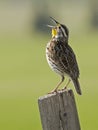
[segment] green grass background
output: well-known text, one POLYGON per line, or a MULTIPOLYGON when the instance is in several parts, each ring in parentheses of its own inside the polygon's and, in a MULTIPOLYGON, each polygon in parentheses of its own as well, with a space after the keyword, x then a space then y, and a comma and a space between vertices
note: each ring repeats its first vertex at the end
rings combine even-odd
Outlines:
MULTIPOLYGON (((0 130, 42 130, 41 126, 39 113, 37 101, 40 96, 44 95, 48 92, 52 90, 56 85, 60 79, 58 75, 51 71, 46 61, 45 52, 45 47, 47 42, 51 38, 46 36, 35 34, 30 37, 26 36, 20 36, 22 37, 12 35, 10 36, 0 36, 0 130)), ((76 54, 79 65, 80 71, 80 82, 83 93, 82 97, 77 95, 72 84, 68 85, 74 90, 78 111, 82 130, 97 130, 98 128, 98 72, 98 34, 94 33, 93 34, 89 34, 70 37, 70 44, 74 50, 76 54)), ((61 86, 63 87, 66 81, 61 86)))

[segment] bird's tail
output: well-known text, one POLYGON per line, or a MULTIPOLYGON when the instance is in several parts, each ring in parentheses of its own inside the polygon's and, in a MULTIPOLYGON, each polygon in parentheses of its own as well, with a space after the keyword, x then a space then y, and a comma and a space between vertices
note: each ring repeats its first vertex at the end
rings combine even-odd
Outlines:
POLYGON ((79 95, 83 95, 82 94, 80 86, 78 79, 74 79, 72 80, 74 84, 76 90, 79 95))

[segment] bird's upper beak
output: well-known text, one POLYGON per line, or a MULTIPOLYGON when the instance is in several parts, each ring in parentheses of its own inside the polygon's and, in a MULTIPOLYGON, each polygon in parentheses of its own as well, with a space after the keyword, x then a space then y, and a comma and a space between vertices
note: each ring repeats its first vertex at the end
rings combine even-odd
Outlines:
POLYGON ((51 20, 58 25, 59 24, 61 24, 59 22, 54 19, 55 18, 50 17, 51 20))

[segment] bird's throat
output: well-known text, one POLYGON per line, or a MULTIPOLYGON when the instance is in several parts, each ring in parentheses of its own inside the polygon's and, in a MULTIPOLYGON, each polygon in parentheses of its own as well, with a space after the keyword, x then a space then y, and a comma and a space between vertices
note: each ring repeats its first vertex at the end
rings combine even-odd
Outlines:
POLYGON ((53 28, 52 31, 52 37, 55 37, 57 34, 57 30, 53 28))

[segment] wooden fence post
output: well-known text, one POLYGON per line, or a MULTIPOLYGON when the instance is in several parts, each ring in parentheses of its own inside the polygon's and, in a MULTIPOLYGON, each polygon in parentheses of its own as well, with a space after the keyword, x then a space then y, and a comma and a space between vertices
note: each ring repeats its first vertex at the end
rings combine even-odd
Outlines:
POLYGON ((65 91, 59 91, 58 93, 50 94, 44 96, 39 98, 38 101, 39 108, 41 119, 43 130, 81 130, 78 116, 75 100, 74 95, 72 90, 66 90, 68 91, 63 90, 65 91))

